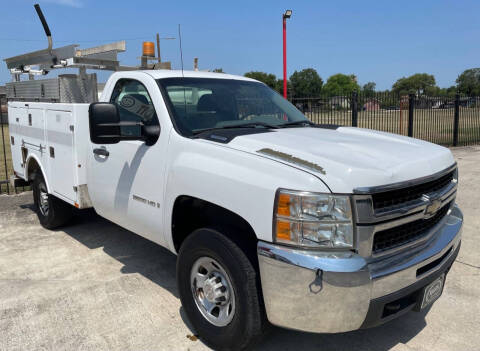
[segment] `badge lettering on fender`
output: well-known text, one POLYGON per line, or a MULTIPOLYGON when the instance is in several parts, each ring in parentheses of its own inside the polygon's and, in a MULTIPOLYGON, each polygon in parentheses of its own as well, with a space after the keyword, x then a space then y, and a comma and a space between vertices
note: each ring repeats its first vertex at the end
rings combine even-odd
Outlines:
POLYGON ((160 208, 160 203, 143 198, 136 195, 132 195, 132 199, 136 201, 138 201, 145 204, 155 208, 160 208))

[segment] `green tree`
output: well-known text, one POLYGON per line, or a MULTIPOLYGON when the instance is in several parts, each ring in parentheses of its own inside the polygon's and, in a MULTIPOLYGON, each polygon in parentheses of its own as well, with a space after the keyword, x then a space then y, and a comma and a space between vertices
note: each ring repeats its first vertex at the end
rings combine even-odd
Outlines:
MULTIPOLYGON (((276 82, 275 89, 277 92, 283 96, 283 79, 278 79, 276 82)), ((292 94, 292 85, 290 81, 288 79, 287 81, 287 89, 288 97, 290 98, 292 94)))
POLYGON ((458 87, 458 91, 461 93, 466 94, 470 96, 476 96, 480 95, 480 68, 471 68, 473 69, 468 69, 458 76, 456 80, 458 87))
POLYGON ((264 83, 268 86, 273 89, 276 89, 277 85, 277 80, 275 75, 259 71, 252 71, 244 74, 245 77, 251 78, 260 81, 264 83))
POLYGON ((374 82, 369 82, 365 84, 364 83, 362 90, 365 96, 367 97, 371 97, 375 95, 376 85, 376 83, 374 82))
POLYGON ((219 73, 225 73, 222 68, 216 68, 212 70, 212 72, 219 73))
POLYGON ((319 96, 322 89, 323 84, 323 80, 318 74, 316 70, 312 68, 308 68, 300 71, 296 71, 290 76, 290 80, 293 91, 293 95, 296 97, 315 97, 319 96))
POLYGON ((337 96, 350 95, 354 91, 359 91, 360 88, 356 80, 356 75, 347 75, 339 73, 329 77, 326 84, 324 85, 323 90, 324 93, 331 96, 337 96))
POLYGON ((403 77, 399 79, 394 83, 392 87, 392 91, 396 93, 401 95, 411 93, 416 93, 417 95, 426 94, 434 94, 436 90, 436 84, 434 76, 426 73, 418 73, 407 77, 403 77))
POLYGON ((453 86, 449 86, 451 87, 445 89, 446 95, 452 97, 456 95, 458 91, 458 87, 454 85, 453 86))

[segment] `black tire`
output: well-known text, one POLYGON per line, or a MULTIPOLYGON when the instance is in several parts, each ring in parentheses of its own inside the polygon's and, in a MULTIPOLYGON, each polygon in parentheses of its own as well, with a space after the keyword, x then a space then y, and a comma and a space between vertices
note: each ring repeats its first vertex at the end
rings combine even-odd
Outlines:
POLYGON ((73 207, 65 202, 48 193, 45 181, 42 175, 36 172, 33 179, 33 194, 36 213, 42 226, 47 229, 54 229, 64 225, 70 220, 73 214, 73 207), (47 197, 48 210, 46 212, 44 206, 42 209, 42 199, 41 201, 42 194, 47 197))
POLYGON ((177 262, 177 283, 182 304, 188 318, 197 333, 204 343, 216 350, 244 350, 250 347, 260 339, 267 325, 262 299, 258 273, 245 253, 231 240, 216 230, 205 228, 195 231, 185 239, 180 249, 177 262), (235 298, 235 308, 232 320, 225 326, 217 326, 211 323, 200 311, 194 299, 190 276, 193 265, 202 257, 212 258, 219 263, 227 274, 233 287, 235 298))

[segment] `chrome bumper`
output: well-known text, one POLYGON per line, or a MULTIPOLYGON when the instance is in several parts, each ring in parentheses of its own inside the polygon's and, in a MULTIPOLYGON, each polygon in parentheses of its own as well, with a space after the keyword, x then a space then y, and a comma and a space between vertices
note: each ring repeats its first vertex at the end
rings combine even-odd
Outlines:
POLYGON ((367 259, 353 252, 320 252, 294 249, 264 242, 258 242, 258 254, 263 294, 268 319, 273 325, 310 332, 329 333, 344 332, 358 329, 363 326, 369 311, 371 301, 399 291, 432 276, 444 267, 446 262, 453 259, 460 244, 463 215, 458 207, 454 206, 442 225, 428 242, 390 257, 379 260, 367 259))

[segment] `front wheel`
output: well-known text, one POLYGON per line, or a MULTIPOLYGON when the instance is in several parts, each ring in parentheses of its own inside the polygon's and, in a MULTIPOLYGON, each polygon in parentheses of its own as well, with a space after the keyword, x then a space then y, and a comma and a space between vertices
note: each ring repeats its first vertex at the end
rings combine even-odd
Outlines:
POLYGON ((208 345, 217 350, 243 350, 251 346, 262 334, 266 324, 265 314, 263 309, 258 273, 243 251, 232 241, 217 231, 207 228, 197 230, 187 237, 180 250, 177 263, 177 283, 182 304, 185 311, 190 321, 202 340, 208 345))
POLYGON ((35 174, 33 182, 33 194, 35 207, 37 215, 42 226, 48 229, 54 229, 67 223, 71 218, 73 214, 73 210, 72 206, 48 193, 46 183, 42 175, 40 174, 35 174))

